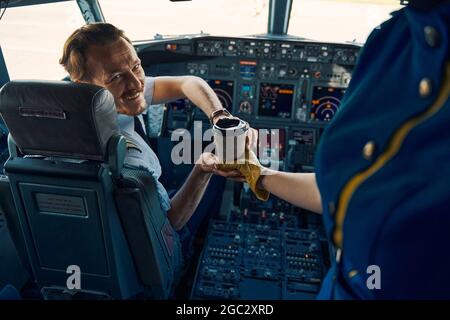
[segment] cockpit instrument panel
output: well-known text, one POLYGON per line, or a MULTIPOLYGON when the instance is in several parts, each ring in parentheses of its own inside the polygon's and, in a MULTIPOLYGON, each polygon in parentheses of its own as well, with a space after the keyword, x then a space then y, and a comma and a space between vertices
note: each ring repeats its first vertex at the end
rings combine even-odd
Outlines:
MULTIPOLYGON (((282 129, 280 145, 263 147, 265 153, 280 152, 280 170, 313 170, 315 152, 321 133, 338 112, 343 97, 351 79, 351 75, 361 47, 353 44, 322 43, 291 38, 228 37, 198 36, 200 37, 161 40, 141 43, 136 47, 147 76, 165 76, 192 75, 203 78, 210 85, 217 95, 222 106, 238 117, 249 122, 253 128, 266 129, 282 129)), ((207 122, 208 118, 202 111, 185 99, 169 103, 167 128, 172 129, 179 127, 192 128, 192 124, 197 121, 207 122)), ((203 125, 203 129, 208 129, 208 125, 203 125)))
POLYGON ((282 118, 286 119, 291 118, 292 112, 294 93, 294 85, 288 84, 283 84, 261 83, 260 88, 259 104, 258 113, 259 116, 272 117, 282 118))
POLYGON ((311 120, 315 120, 328 122, 331 121, 334 116, 338 110, 340 106, 342 98, 345 92, 345 88, 337 88, 329 87, 315 86, 313 89, 313 93, 311 103, 311 120))
POLYGON ((218 80, 206 79, 207 83, 209 84, 216 94, 223 107, 232 112, 233 107, 234 85, 234 81, 218 80))

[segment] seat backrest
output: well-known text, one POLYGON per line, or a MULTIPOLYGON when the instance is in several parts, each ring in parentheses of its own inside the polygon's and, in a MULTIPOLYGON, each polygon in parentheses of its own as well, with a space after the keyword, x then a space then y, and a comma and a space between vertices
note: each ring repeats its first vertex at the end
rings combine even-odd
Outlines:
POLYGON ((151 193, 138 189, 151 189, 155 181, 135 182, 136 186, 125 183, 122 173, 126 149, 125 139, 119 134, 114 99, 108 91, 99 87, 62 81, 14 81, 5 85, 0 92, 0 112, 10 132, 9 146, 10 156, 5 165, 5 172, 8 178, 27 252, 35 280, 47 299, 75 293, 81 297, 127 299, 149 292, 156 298, 167 298, 172 288, 174 269, 171 259, 165 259, 169 251, 159 235, 168 221, 165 213, 159 209, 158 199, 151 193), (145 268, 149 268, 153 279, 143 278, 145 268), (133 223, 136 219, 145 220, 144 226, 133 223), (164 222, 154 224, 154 215, 164 222), (132 208, 124 207, 123 203, 134 203, 132 208), (135 202, 136 194, 141 194, 139 201, 135 202), (144 262, 141 257, 147 257, 144 262))
POLYGON ((146 293, 147 297, 166 298, 170 295, 177 278, 180 274, 181 262, 181 245, 177 234, 172 227, 165 213, 161 208, 154 179, 151 173, 143 169, 133 169, 123 168, 119 186, 116 190, 115 195, 116 204, 136 265, 138 274, 147 289, 146 293))
POLYGON ((19 289, 23 288, 29 278, 29 274, 31 274, 31 270, 25 244, 20 227, 9 183, 9 179, 4 175, 0 175, 0 261, 3 261, 0 264, 0 288, 8 284, 12 284, 15 288, 19 289))

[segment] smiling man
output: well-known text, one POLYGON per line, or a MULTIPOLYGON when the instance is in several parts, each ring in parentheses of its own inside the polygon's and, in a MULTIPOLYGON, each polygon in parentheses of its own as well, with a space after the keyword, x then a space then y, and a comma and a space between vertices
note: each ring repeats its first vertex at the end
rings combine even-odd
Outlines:
MULTIPOLYGON (((216 169, 215 164, 216 158, 211 154, 202 154, 203 161, 198 161, 184 184, 170 200, 165 188, 157 181, 161 175, 161 168, 158 158, 151 148, 145 133, 141 114, 146 110, 149 105, 162 103, 182 98, 188 98, 196 105, 214 122, 230 115, 222 106, 216 95, 206 82, 200 78, 191 76, 167 77, 147 77, 142 67, 141 62, 131 42, 125 35, 123 31, 108 23, 96 23, 86 25, 74 31, 65 43, 60 63, 70 75, 72 81, 88 83, 104 87, 111 92, 115 100, 121 132, 126 138, 129 144, 136 147, 130 150, 127 157, 128 164, 146 168, 151 172, 157 183, 158 193, 162 208, 168 213, 168 217, 175 230, 181 230, 192 216, 204 194, 213 173, 228 177, 239 176, 239 172, 223 172, 216 169)), ((217 195, 210 196, 212 203, 217 195)))

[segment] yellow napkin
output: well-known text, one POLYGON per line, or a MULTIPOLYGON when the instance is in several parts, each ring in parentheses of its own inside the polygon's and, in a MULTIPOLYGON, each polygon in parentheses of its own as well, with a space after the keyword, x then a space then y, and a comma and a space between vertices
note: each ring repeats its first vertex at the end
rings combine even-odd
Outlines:
POLYGON ((218 164, 218 169, 225 171, 238 170, 245 178, 251 189, 259 200, 266 201, 268 200, 270 193, 263 189, 257 187, 258 180, 261 175, 261 166, 254 155, 252 156, 256 159, 250 159, 248 150, 246 152, 245 157, 245 163, 228 163, 218 164))

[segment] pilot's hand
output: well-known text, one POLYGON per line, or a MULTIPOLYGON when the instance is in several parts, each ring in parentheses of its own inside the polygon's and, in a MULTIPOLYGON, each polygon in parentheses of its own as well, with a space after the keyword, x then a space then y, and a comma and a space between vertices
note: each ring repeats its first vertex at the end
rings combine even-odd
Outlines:
POLYGON ((196 165, 205 173, 210 173, 222 176, 228 178, 232 180, 242 182, 246 180, 242 175, 239 170, 232 170, 226 171, 218 169, 219 159, 217 156, 211 153, 206 152, 201 154, 200 158, 196 161, 196 165))

